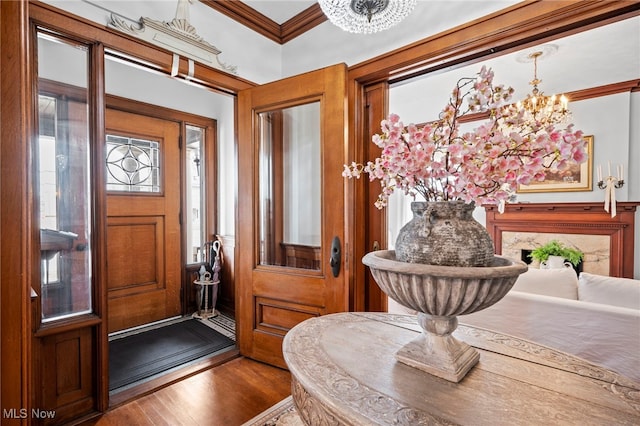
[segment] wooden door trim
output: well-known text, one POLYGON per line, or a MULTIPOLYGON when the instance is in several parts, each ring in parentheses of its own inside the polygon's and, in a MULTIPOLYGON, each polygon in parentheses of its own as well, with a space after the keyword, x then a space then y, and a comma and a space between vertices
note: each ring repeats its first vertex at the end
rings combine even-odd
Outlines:
MULTIPOLYGON (((348 204, 349 228, 348 236, 352 244, 352 250, 348 255, 351 262, 353 262, 350 292, 350 311, 387 311, 387 296, 379 287, 368 270, 360 260, 367 252, 372 251, 374 241, 378 242, 381 250, 388 247, 386 228, 386 210, 380 210, 373 206, 380 190, 379 184, 366 179, 352 180, 348 182, 349 198, 355 201, 348 204)), ((355 121, 352 137, 356 142, 349 145, 349 157, 363 164, 368 160, 379 155, 380 150, 371 143, 371 137, 380 131, 380 122, 388 113, 388 82, 384 81, 367 85, 360 84, 354 80, 349 80, 350 97, 358 100, 363 109, 360 114, 355 114, 351 121, 355 121)))
MULTIPOLYGON (((372 251, 376 241, 380 248, 388 248, 387 233, 387 209, 377 209, 371 201, 377 199, 380 189, 379 181, 369 181, 364 189, 364 202, 367 218, 365 228, 365 238, 360 240, 365 244, 365 252, 372 251)), ((367 86, 364 90, 367 108, 367 113, 363 124, 366 140, 370 141, 373 135, 380 132, 380 121, 386 117, 388 109, 389 86, 388 82, 382 82, 367 86)), ((365 275, 363 290, 359 297, 364 299, 363 311, 387 311, 387 294, 382 291, 373 278, 369 269, 359 262, 359 266, 365 275)), ((379 156, 382 150, 370 142, 363 145, 365 158, 374 158, 379 156)))
MULTIPOLYGON (((2 119, 0 130, 0 224, 2 232, 0 243, 0 299, 2 303, 0 314, 1 379, 0 400, 2 407, 31 408, 30 392, 31 360, 31 290, 30 269, 33 246, 29 222, 30 212, 28 177, 28 142, 32 136, 33 122, 32 102, 34 77, 28 45, 31 37, 28 22, 28 8, 26 2, 2 1, 0 5, 0 52, 2 64, 2 74, 0 84, 0 112, 2 119)), ((15 423, 27 424, 27 419, 15 423)))
POLYGON ((107 94, 105 96, 107 108, 113 109, 166 120, 195 125, 201 127, 212 127, 216 120, 210 118, 170 108, 156 105, 115 95, 107 94))

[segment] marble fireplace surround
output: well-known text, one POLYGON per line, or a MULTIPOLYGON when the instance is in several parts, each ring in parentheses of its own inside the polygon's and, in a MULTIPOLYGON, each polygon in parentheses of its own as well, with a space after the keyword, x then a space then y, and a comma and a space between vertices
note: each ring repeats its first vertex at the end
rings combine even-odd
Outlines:
POLYGON ((583 271, 595 274, 630 278, 634 278, 634 224, 636 208, 640 203, 636 202, 621 202, 617 204, 617 215, 613 218, 603 208, 603 203, 526 203, 508 204, 503 214, 499 213, 497 207, 486 205, 486 226, 493 239, 497 253, 517 259, 521 259, 521 250, 529 250, 552 239, 558 240, 581 249, 585 254, 583 265, 583 271))

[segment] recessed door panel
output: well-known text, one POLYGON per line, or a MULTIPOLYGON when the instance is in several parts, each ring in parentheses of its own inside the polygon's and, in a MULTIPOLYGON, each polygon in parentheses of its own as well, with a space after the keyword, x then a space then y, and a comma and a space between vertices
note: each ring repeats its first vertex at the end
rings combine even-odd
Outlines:
POLYGON ((164 272, 164 224, 163 217, 159 216, 150 217, 145 216, 141 217, 120 217, 110 218, 108 225, 109 245, 107 252, 109 263, 108 290, 111 297, 124 296, 131 294, 149 292, 156 290, 161 290, 165 287, 164 272), (146 260, 143 262, 139 262, 140 257, 146 260), (135 257, 130 255, 136 253, 135 257))

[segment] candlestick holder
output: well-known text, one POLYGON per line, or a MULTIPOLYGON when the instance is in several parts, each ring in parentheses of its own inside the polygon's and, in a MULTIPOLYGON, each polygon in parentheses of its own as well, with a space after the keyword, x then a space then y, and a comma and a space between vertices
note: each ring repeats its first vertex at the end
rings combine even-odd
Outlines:
POLYGON ((609 176, 607 180, 607 181, 600 180, 597 183, 598 188, 603 190, 607 188, 609 180, 610 181, 611 181, 613 185, 616 189, 621 189, 624 185, 624 179, 619 179, 612 176, 609 176))

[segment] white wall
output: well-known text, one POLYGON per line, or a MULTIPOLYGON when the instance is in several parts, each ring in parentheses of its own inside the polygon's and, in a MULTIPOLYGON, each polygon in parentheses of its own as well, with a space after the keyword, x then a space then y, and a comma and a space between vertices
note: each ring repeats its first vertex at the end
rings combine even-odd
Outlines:
MULTIPOLYGON (((281 62, 282 46, 253 31, 198 1, 194 1, 190 8, 190 22, 195 28, 199 36, 222 52, 217 58, 226 65, 237 66, 238 76, 257 83, 263 83, 279 79, 282 75, 281 62)), ((111 13, 114 13, 136 28, 140 18, 144 17, 159 21, 171 21, 175 16, 177 0, 122 1, 117 0, 43 0, 48 4, 106 26, 110 20, 111 13)))

